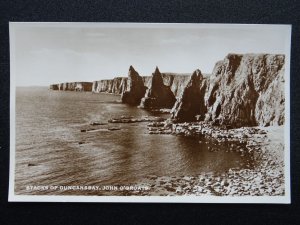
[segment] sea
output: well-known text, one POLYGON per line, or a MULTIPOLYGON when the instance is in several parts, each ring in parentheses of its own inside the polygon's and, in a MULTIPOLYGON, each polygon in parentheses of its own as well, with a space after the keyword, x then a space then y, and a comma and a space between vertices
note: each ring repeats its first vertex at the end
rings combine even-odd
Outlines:
MULTIPOLYGON (((196 139, 166 134, 148 134, 147 122, 114 124, 106 122, 111 118, 125 116, 132 116, 138 118, 145 116, 161 116, 166 118, 171 115, 159 114, 135 107, 122 104, 118 95, 86 92, 58 91, 50 90, 46 87, 16 87, 16 124, 15 169, 15 194, 24 195, 65 195, 86 195, 75 190, 67 191, 48 187, 71 186, 93 186, 138 184, 150 176, 194 176, 201 173, 221 173, 232 168, 243 167, 245 160, 239 153, 222 151, 214 152, 209 151, 210 145, 204 141, 200 143, 196 139), (94 132, 80 132, 94 122, 102 122, 94 132), (42 190, 33 187, 47 187, 42 190)), ((225 148, 221 144, 220 148, 225 148)))

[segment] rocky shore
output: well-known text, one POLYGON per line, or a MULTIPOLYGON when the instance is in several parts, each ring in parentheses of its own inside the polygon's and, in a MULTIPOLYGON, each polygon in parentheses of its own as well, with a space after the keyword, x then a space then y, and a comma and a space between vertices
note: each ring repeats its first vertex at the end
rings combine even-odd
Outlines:
MULTIPOLYGON (((160 177, 153 175, 144 180, 143 183, 149 185, 149 191, 131 193, 139 195, 158 195, 162 196, 169 195, 204 195, 227 196, 281 196, 285 194, 284 169, 284 144, 283 135, 284 127, 245 127, 237 129, 224 130, 214 126, 201 124, 175 124, 176 130, 170 134, 201 137, 203 135, 208 138, 201 139, 208 141, 213 141, 222 145, 228 145, 226 152, 235 151, 240 153, 242 157, 248 157, 249 160, 245 168, 232 168, 225 172, 221 173, 200 173, 196 175, 191 175, 167 177, 167 176, 160 177), (200 130, 202 126, 201 132, 195 132, 200 130)), ((216 143, 216 148, 210 150, 218 152, 218 148, 216 143)))
MULTIPOLYGON (((140 184, 150 188, 142 191, 125 191, 123 195, 147 195, 151 196, 156 195, 162 196, 183 195, 198 195, 233 196, 281 196, 285 193, 284 170, 284 126, 260 127, 244 127, 233 129, 229 129, 225 126, 218 126, 205 122, 195 122, 173 123, 170 119, 166 120, 160 117, 153 116, 149 116, 138 118, 127 116, 109 119, 108 123, 131 123, 146 122, 148 133, 154 135, 180 135, 195 139, 199 142, 199 146, 204 143, 208 145, 209 151, 213 152, 217 155, 219 151, 224 151, 229 154, 235 152, 245 159, 246 163, 235 168, 232 168, 222 173, 200 173, 195 175, 175 176, 161 176, 151 175, 146 178, 140 184)), ((99 122, 92 122, 92 126, 104 125, 99 122)))

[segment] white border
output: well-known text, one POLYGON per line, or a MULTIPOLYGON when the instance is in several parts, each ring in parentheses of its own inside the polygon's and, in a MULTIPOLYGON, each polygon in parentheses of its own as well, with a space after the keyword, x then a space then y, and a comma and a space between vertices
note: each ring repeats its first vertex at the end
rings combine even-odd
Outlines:
POLYGON ((276 25, 254 24, 197 24, 175 23, 87 23, 78 23, 62 22, 58 23, 50 22, 9 22, 10 48, 10 159, 9 182, 9 192, 8 201, 13 202, 127 202, 168 203, 256 203, 287 204, 291 203, 290 178, 290 59, 291 37, 291 25, 276 25), (284 135, 285 143, 285 196, 240 196, 236 197, 224 196, 141 196, 66 196, 44 195, 33 196, 29 195, 15 195, 14 191, 15 169, 15 140, 16 136, 15 131, 15 111, 16 89, 15 78, 16 80, 15 63, 15 26, 20 26, 37 27, 82 27, 121 28, 171 28, 182 29, 193 28, 197 29, 202 28, 215 28, 219 29, 236 28, 253 28, 262 27, 266 29, 276 26, 281 28, 282 32, 286 32, 285 69, 285 136, 284 135))
POLYGON ((287 33, 286 41, 285 46, 286 44, 285 55, 285 128, 284 135, 285 145, 284 152, 285 152, 284 156, 285 160, 284 159, 285 165, 285 195, 288 201, 288 203, 291 203, 291 185, 290 175, 291 171, 289 170, 291 169, 290 162, 290 65, 291 43, 291 38, 292 26, 290 25, 286 25, 286 35, 287 33))

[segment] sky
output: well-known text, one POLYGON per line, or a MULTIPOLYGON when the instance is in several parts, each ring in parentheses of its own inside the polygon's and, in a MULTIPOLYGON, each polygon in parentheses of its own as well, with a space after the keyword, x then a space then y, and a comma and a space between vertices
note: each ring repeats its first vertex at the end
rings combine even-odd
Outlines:
POLYGON ((194 24, 126 24, 90 23, 11 23, 10 28, 10 38, 11 64, 16 80, 16 86, 47 86, 53 83, 80 81, 91 81, 105 79, 110 79, 117 76, 127 76, 130 64, 142 75, 151 75, 157 65, 161 72, 191 73, 198 68, 204 73, 211 73, 216 62, 225 58, 228 53, 260 53, 283 54, 287 52, 287 38, 287 26, 216 25, 194 24))

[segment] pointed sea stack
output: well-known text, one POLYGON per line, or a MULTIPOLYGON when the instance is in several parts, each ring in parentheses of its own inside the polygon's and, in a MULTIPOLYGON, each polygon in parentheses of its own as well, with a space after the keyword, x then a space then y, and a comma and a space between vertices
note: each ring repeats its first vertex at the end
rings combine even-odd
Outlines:
POLYGON ((150 82, 149 87, 147 90, 144 98, 142 98, 140 106, 142 108, 147 108, 151 109, 160 108, 172 108, 176 100, 174 95, 169 86, 164 85, 162 75, 159 70, 157 66, 155 70, 155 71, 152 75, 150 82))
POLYGON ((177 100, 171 112, 172 114, 172 119, 178 122, 185 121, 195 121, 197 115, 203 118, 206 112, 206 109, 204 97, 206 88, 206 83, 200 70, 198 69, 193 72, 192 76, 190 77, 190 81, 188 82, 181 95, 177 100))
POLYGON ((146 88, 144 85, 143 79, 142 78, 135 69, 131 66, 130 66, 128 74, 127 86, 126 90, 122 93, 121 97, 122 103, 125 103, 131 105, 139 105, 141 100, 145 94, 146 90, 146 88))

